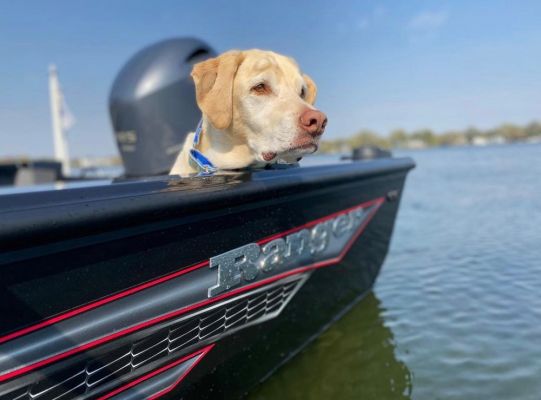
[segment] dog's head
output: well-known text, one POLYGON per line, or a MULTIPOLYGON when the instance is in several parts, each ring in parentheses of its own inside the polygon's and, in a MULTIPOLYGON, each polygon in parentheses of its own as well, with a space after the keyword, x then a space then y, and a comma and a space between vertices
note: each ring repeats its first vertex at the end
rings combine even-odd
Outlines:
POLYGON ((191 74, 195 82, 197 103, 209 122, 218 130, 234 135, 239 135, 245 140, 253 157, 252 162, 272 162, 279 159, 289 162, 294 162, 304 154, 315 152, 327 122, 327 117, 313 106, 317 91, 316 86, 310 77, 301 73, 297 64, 293 59, 268 51, 250 50, 248 51, 231 51, 195 65, 191 74))

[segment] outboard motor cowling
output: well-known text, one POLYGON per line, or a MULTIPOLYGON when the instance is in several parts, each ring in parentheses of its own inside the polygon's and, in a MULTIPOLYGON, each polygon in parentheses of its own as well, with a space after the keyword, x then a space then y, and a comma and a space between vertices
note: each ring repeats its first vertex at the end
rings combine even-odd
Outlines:
POLYGON ((178 38, 163 41, 145 48, 134 55, 121 70, 114 81, 110 94, 109 101, 110 114, 116 140, 123 162, 126 176, 132 177, 165 174, 169 172, 181 148, 187 133, 194 130, 200 118, 200 112, 196 103, 194 85, 190 74, 194 64, 216 55, 213 49, 201 40, 190 38, 178 38))

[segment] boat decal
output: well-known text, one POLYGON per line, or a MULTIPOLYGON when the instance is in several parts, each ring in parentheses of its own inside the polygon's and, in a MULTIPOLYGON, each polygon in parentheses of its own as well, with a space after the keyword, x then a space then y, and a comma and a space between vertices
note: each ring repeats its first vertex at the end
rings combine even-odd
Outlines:
POLYGON ((273 236, 272 240, 266 240, 259 243, 250 243, 211 258, 210 268, 217 268, 217 283, 208 289, 208 297, 212 297, 227 291, 244 283, 254 281, 258 278, 293 269, 299 266, 313 264, 318 261, 329 260, 334 260, 347 246, 376 206, 361 205, 333 216, 329 216, 288 232, 273 236))
POLYGON ((307 275, 313 270, 339 263, 384 202, 384 198, 379 198, 348 208, 233 250, 234 254, 241 254, 225 268, 223 263, 232 257, 227 252, 157 279, 67 312, 17 332, 7 335, 0 339, 0 382, 4 382, 114 341, 120 340, 128 336, 219 305, 269 285, 282 282, 285 278, 307 275), (219 274, 231 274, 225 281, 219 274), (251 264, 241 262, 244 256, 251 264))

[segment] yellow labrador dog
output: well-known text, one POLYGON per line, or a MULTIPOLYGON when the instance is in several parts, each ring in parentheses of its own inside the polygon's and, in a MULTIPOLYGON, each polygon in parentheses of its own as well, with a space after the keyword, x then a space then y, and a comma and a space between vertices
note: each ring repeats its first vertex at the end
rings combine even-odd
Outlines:
POLYGON ((215 58, 196 64, 191 72, 195 83, 197 103, 203 114, 202 122, 195 133, 190 133, 170 173, 183 175, 221 169, 236 169, 248 167, 260 167, 277 161, 289 163, 295 162, 305 154, 315 152, 327 122, 326 115, 314 108, 317 89, 311 78, 301 73, 294 59, 269 51, 250 50, 246 51, 229 51, 215 58))

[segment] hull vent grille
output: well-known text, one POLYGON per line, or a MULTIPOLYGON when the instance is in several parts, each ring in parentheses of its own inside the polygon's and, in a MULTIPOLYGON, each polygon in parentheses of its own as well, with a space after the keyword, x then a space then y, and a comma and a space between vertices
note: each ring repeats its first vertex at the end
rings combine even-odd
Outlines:
MULTIPOLYGON (((158 365, 160 360, 182 354, 183 350, 200 342, 216 340, 221 336, 277 316, 306 278, 302 276, 297 276, 254 291, 226 303, 222 303, 176 320, 166 322, 158 330, 152 328, 147 336, 142 339, 136 340, 112 350, 108 347, 107 353, 97 357, 90 357, 75 364, 68 360, 55 365, 57 372, 47 375, 47 368, 42 371, 47 378, 14 389, 3 390, 0 384, 0 400, 60 400, 76 398, 88 398, 109 383, 116 381, 120 383, 119 378, 124 382, 137 376, 142 367, 154 362, 158 365)), ((8 382, 12 389, 17 382, 8 382)))

